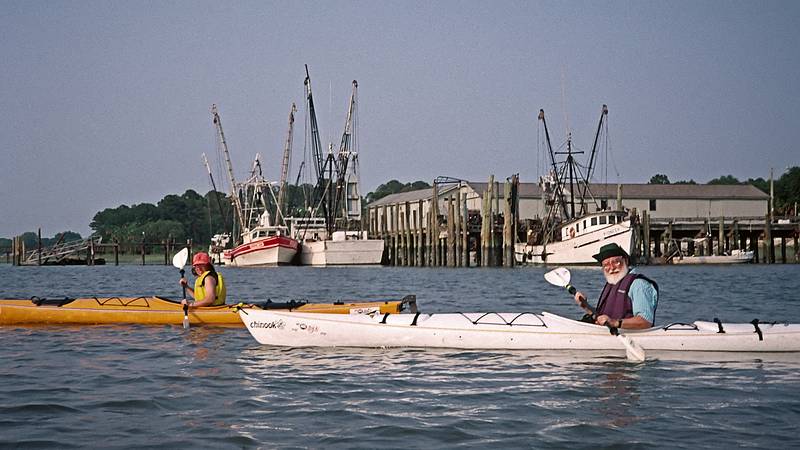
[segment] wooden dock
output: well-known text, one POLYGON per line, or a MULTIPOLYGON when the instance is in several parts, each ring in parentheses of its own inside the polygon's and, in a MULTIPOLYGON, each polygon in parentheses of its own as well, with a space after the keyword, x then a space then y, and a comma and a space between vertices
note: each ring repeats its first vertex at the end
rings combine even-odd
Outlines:
MULTIPOLYGON (((386 241, 383 264, 391 266, 428 267, 511 267, 515 266, 514 243, 525 240, 523 221, 519 219, 518 177, 514 176, 500 184, 491 175, 484 191, 470 198, 458 189, 448 189, 448 181, 435 181, 433 188, 397 201, 380 205, 370 217, 369 235, 386 241)), ((633 258, 637 264, 664 264, 676 245, 685 246, 683 254, 701 256, 729 254, 734 249, 754 251, 753 263, 800 263, 798 236, 800 229, 800 217, 722 217, 702 219, 694 218, 651 218, 647 211, 632 209, 630 213, 634 229, 634 245, 633 258)))
POLYGON ((798 251, 798 236, 800 228, 800 219, 796 217, 786 217, 774 218, 769 215, 762 217, 738 217, 730 218, 720 217, 701 220, 692 218, 652 219, 645 212, 641 212, 640 221, 639 237, 637 248, 640 263, 662 263, 671 253, 676 242, 686 243, 686 252, 699 256, 721 255, 728 254, 733 250, 748 250, 754 252, 754 263, 800 263, 798 251))

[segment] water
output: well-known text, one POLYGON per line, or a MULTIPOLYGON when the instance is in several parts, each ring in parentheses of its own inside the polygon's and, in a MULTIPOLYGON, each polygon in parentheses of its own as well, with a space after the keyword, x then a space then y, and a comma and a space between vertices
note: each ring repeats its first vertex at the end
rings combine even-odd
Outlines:
MULTIPOLYGON (((504 446, 534 448, 722 448, 736 446, 760 448, 800 447, 795 428, 800 416, 800 355, 701 355, 685 360, 664 356, 636 365, 623 358, 575 352, 480 352, 449 350, 369 349, 288 349, 259 346, 244 329, 192 327, 188 332, 176 326, 0 327, 0 447, 207 448, 311 447, 316 448, 412 448, 504 446)), ((229 286, 229 300, 374 299, 416 294, 421 308, 427 312, 478 311, 548 311, 575 317, 581 314, 562 290, 546 284, 539 268, 496 269, 316 268, 222 269, 229 286)), ((725 321, 776 320, 800 323, 800 266, 746 266, 734 267, 646 267, 642 271, 658 281, 662 293, 657 315, 657 323, 719 318, 725 321)), ((180 295, 177 270, 170 266, 42 267, 0 267, 1 298, 100 296, 180 295)), ((573 283, 592 297, 599 295, 602 274, 596 268, 573 269, 573 283)))

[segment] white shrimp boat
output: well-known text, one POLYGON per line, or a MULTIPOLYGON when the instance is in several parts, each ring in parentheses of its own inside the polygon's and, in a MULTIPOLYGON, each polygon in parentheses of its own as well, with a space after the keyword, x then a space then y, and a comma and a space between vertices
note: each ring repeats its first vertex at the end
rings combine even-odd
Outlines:
MULTIPOLYGON (((395 347, 474 349, 484 350, 601 350, 626 351, 622 340, 611 334, 606 327, 573 320, 549 313, 479 313, 346 315, 242 310, 239 314, 246 327, 258 342, 265 345, 300 347, 368 347, 372 348, 395 347)), ((646 351, 715 352, 800 352, 800 324, 760 323, 756 320, 750 323, 733 323, 698 321, 691 323, 676 323, 644 330, 619 330, 621 335, 628 337, 646 351)))
POLYGON ((614 243, 618 245, 630 255, 633 244, 633 232, 630 219, 626 219, 626 213, 622 211, 602 211, 583 216, 567 223, 561 227, 561 240, 552 242, 542 245, 530 245, 526 243, 515 243, 515 258, 517 263, 566 265, 585 264, 596 264, 597 262, 593 257, 603 245, 614 243))
POLYGON ((291 225, 291 236, 300 243, 299 252, 299 261, 301 265, 322 266, 357 265, 380 265, 384 249, 384 241, 380 239, 369 239, 366 231, 334 231, 329 239, 325 221, 321 218, 286 218, 291 225))
MULTIPOLYGON (((221 234, 214 236, 210 250, 215 262, 237 267, 265 267, 291 264, 298 251, 298 242, 289 236, 288 227, 272 223, 269 211, 268 196, 274 196, 271 183, 266 180, 261 171, 260 154, 256 155, 249 178, 243 183, 236 182, 232 165, 219 114, 216 105, 212 105, 212 114, 220 145, 225 158, 230 186, 230 196, 236 223, 240 231, 239 238, 233 243, 235 247, 221 251, 230 241, 229 234, 221 234)), ((204 161, 213 185, 213 179, 207 160, 203 154, 204 161)), ((290 113, 290 126, 293 117, 290 113)))
POLYGON ((546 217, 542 221, 540 230, 529 229, 527 242, 515 243, 515 259, 518 264, 545 264, 564 265, 597 264, 593 257, 603 245, 615 243, 631 255, 634 242, 631 220, 621 206, 619 196, 615 210, 609 210, 608 205, 598 204, 589 189, 589 182, 596 160, 595 156, 608 109, 603 105, 591 155, 585 173, 575 159, 576 154, 573 150, 571 133, 567 133, 566 151, 554 151, 551 144, 543 110, 538 115, 546 137, 552 168, 548 174, 540 178, 544 204, 549 205, 546 217), (566 155, 565 161, 556 161, 557 155, 566 155))
POLYGON ((225 265, 243 267, 267 267, 291 264, 298 251, 298 242, 289 236, 288 227, 271 225, 269 219, 269 214, 265 211, 260 217, 256 226, 242 233, 242 243, 234 248, 223 252, 223 258, 225 265))

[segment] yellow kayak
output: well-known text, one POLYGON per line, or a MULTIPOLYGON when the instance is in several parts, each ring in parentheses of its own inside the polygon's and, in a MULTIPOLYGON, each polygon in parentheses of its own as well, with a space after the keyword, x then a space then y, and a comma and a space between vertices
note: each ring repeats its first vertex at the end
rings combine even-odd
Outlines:
MULTIPOLYGON (((132 297, 43 299, 36 297, 29 300, 12 299, 0 300, 0 325, 35 324, 114 324, 118 323, 158 325, 172 324, 180 325, 185 317, 179 301, 155 296, 147 297, 132 297)), ((377 313, 398 313, 405 310, 416 311, 416 297, 411 295, 399 300, 393 300, 366 302, 350 302, 316 303, 301 302, 244 304, 228 305, 188 309, 190 325, 244 326, 237 313, 239 309, 263 309, 320 313, 358 314, 377 313)))

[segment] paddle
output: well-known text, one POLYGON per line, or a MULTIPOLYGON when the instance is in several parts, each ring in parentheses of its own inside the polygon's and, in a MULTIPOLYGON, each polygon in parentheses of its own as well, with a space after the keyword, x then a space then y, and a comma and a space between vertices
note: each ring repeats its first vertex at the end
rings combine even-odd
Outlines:
MULTIPOLYGON (((182 279, 184 277, 185 273, 184 267, 188 259, 188 248, 184 248, 173 256, 173 264, 176 268, 180 269, 180 274, 182 279)), ((184 314, 183 325, 184 329, 189 329, 188 304, 184 304, 183 307, 184 314)), ((182 297, 184 301, 186 298, 186 286, 182 284, 182 297)))
MULTIPOLYGON (((646 356, 643 348, 635 342, 628 336, 624 334, 620 334, 618 329, 613 327, 609 323, 605 323, 612 335, 617 336, 626 348, 626 356, 629 360, 638 361, 644 361, 646 356)), ((574 296, 577 291, 575 287, 570 284, 571 275, 568 269, 560 267, 547 272, 544 276, 547 281, 552 284, 557 286, 566 288, 570 294, 574 296)), ((582 308, 594 316, 594 312, 588 304, 583 304, 582 308)))

